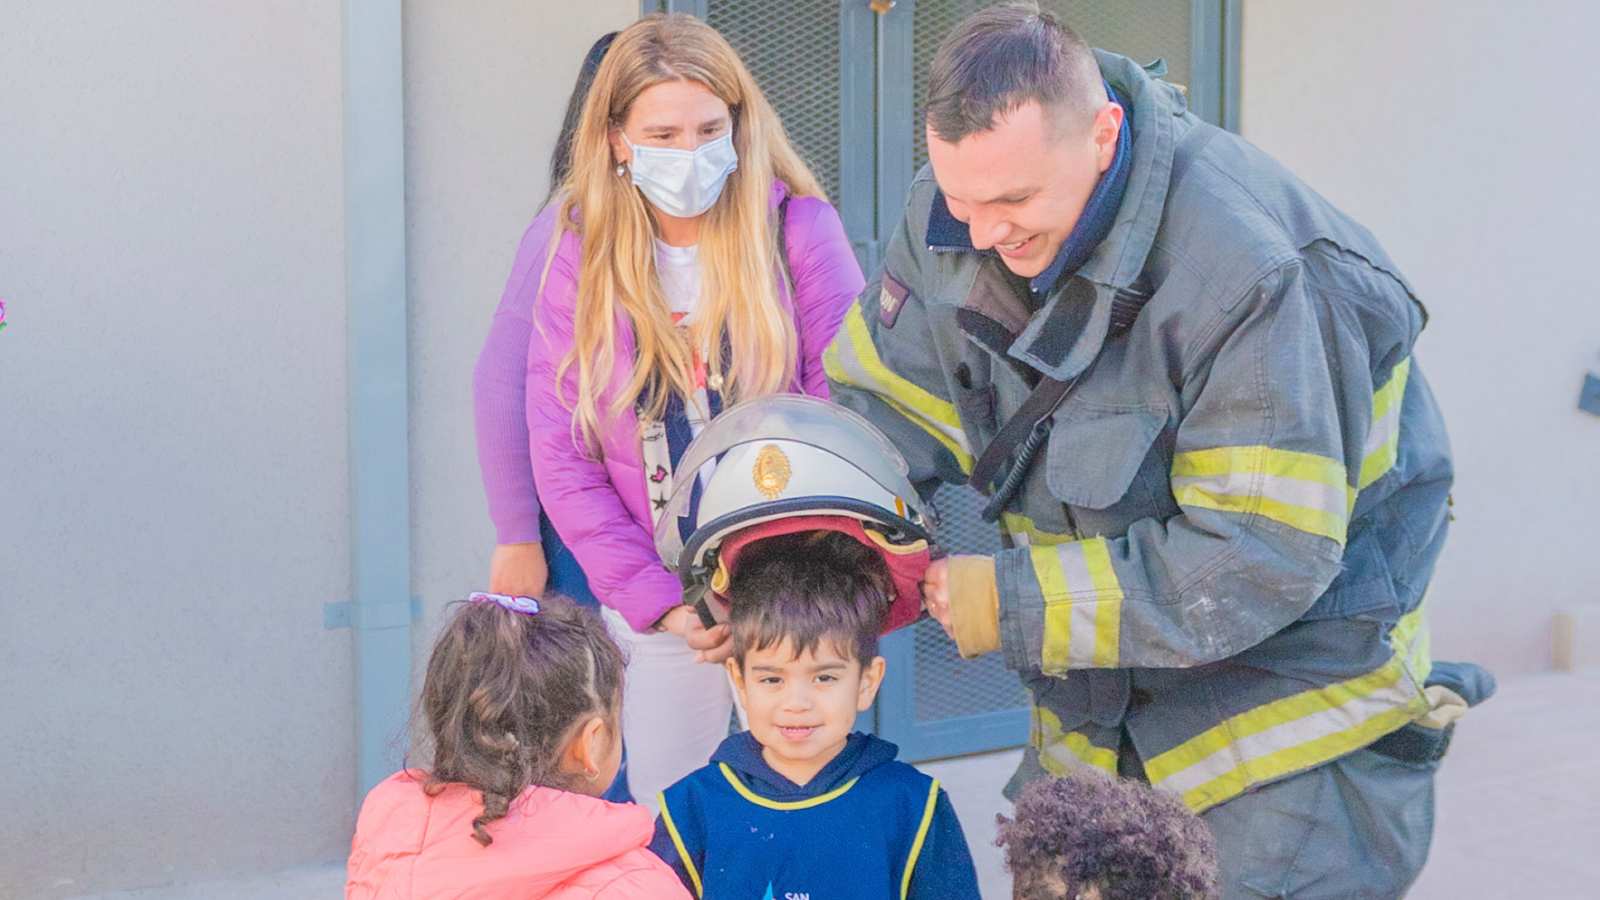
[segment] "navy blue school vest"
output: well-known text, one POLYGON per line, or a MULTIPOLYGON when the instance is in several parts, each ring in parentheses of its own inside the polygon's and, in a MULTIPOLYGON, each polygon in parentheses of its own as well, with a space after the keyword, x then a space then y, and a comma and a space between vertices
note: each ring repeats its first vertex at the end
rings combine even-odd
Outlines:
POLYGON ((754 793, 724 762, 704 767, 663 792, 661 817, 689 874, 697 896, 714 900, 836 900, 840 898, 905 898, 918 857, 932 821, 939 792, 938 781, 903 763, 889 761, 826 793, 797 801, 775 801, 754 793))

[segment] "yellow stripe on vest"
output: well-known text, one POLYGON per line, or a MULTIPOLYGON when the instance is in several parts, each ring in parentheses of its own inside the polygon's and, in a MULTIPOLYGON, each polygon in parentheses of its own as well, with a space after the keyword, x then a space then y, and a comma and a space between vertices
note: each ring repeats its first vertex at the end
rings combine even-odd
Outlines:
POLYGON ((775 810, 788 811, 812 808, 826 803, 843 795, 856 785, 860 777, 853 778, 845 784, 826 793, 814 797, 796 801, 777 801, 756 794, 740 781, 738 777, 726 763, 719 763, 719 769, 727 780, 741 796, 752 803, 775 810))
POLYGON ((920 824, 910 851, 903 875, 900 894, 901 900, 906 900, 909 894, 909 890, 914 870, 923 847, 934 816, 940 784, 936 778, 931 781, 928 795, 920 824))
POLYGON ((667 830, 680 859, 689 875, 697 897, 704 897, 703 884, 695 866, 687 851, 686 846, 672 818, 663 792, 658 795, 661 819, 667 830))

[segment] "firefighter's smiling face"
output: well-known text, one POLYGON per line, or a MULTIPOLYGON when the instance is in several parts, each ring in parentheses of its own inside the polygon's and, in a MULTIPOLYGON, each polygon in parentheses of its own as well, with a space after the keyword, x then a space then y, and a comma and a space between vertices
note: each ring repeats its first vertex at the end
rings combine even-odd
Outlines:
POLYGON ((885 662, 881 655, 863 664, 835 640, 824 637, 813 650, 796 655, 789 640, 764 648, 747 650, 742 665, 732 658, 726 663, 747 714, 751 733, 762 746, 764 760, 777 772, 803 787, 842 750, 859 713, 870 708, 883 678, 885 662))
POLYGON ((1047 269, 1082 213, 1100 177, 1112 165, 1124 114, 1122 106, 1108 101, 1088 118, 1046 109, 1032 99, 994 119, 992 127, 946 143, 930 126, 927 130, 928 153, 936 181, 953 216, 967 225, 975 249, 994 250, 1013 274, 1032 278, 1047 269))

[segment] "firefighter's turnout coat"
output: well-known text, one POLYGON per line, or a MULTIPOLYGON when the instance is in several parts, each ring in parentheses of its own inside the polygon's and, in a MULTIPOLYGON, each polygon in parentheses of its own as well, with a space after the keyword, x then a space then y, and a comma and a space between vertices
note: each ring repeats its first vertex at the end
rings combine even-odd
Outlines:
POLYGON ((1122 56, 1100 53, 1101 73, 1130 110, 1132 164, 1113 225, 1077 273, 1037 296, 992 254, 976 251, 925 167, 913 184, 881 278, 860 297, 824 358, 835 400, 866 415, 903 449, 919 487, 966 480, 974 461, 1042 377, 1080 380, 1053 414, 1053 431, 1002 518, 1007 550, 952 566, 952 602, 963 653, 1001 652, 1034 693, 1033 761, 1052 772, 1080 763, 1112 771, 1125 733, 1152 783, 1177 793, 1196 811, 1370 744, 1429 711, 1422 689, 1430 664, 1420 605, 1446 531, 1452 468, 1442 417, 1411 352, 1427 313, 1373 236, 1253 146, 1188 114, 1182 93, 1122 56))

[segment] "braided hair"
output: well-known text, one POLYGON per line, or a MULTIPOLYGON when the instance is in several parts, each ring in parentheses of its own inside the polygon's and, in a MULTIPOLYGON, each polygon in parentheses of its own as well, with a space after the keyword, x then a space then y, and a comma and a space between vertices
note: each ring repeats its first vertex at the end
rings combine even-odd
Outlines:
POLYGON ((482 792, 483 813, 473 820, 474 838, 484 847, 493 842, 484 825, 505 816, 512 801, 532 785, 572 790, 575 777, 560 768, 561 751, 591 717, 600 716, 612 723, 616 734, 625 660, 598 616, 562 597, 546 596, 535 615, 520 614, 491 603, 461 602, 437 639, 430 658, 418 707, 431 741, 432 760, 423 789, 432 797, 451 784, 464 784, 482 792))

